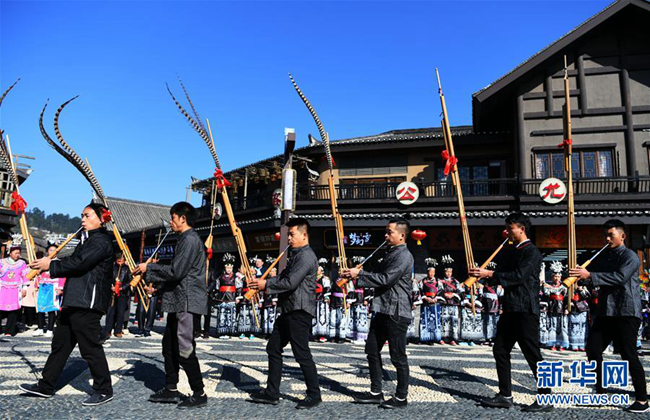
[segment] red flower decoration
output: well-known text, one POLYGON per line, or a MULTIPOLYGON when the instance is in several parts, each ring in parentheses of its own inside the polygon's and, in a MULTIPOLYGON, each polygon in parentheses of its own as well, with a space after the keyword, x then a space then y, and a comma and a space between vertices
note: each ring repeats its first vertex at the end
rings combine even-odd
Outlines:
POLYGON ((230 186, 231 184, 225 177, 222 170, 217 168, 216 167, 214 174, 215 179, 216 177, 216 184, 217 188, 221 189, 221 188, 230 186))
POLYGON ((112 214, 110 210, 103 210, 102 213, 102 219, 103 223, 107 223, 112 221, 112 214))
POLYGON ((568 138, 570 139, 565 139, 556 147, 561 148, 567 147, 571 145, 572 145, 572 139, 568 138))
POLYGON ((210 260, 213 258, 213 249, 211 248, 207 248, 206 253, 207 251, 207 259, 210 260))
POLYGON ((14 191, 11 196, 12 200, 10 207, 18 216, 22 215, 24 213, 27 206, 27 203, 17 191, 14 191))
POLYGON ((454 156, 451 156, 447 150, 443 150, 442 152, 442 156, 445 160, 444 175, 447 176, 450 172, 454 171, 454 166, 458 163, 458 159, 454 156))

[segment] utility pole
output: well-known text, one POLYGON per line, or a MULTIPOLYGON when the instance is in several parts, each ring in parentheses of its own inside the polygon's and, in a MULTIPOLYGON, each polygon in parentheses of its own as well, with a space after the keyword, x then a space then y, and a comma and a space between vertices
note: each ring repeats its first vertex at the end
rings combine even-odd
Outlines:
MULTIPOLYGON (((285 128, 284 133, 285 133, 284 164, 282 176, 282 201, 281 205, 282 215, 282 224, 280 232, 281 236, 280 241, 279 254, 288 246, 288 229, 285 225, 290 219, 291 215, 295 210, 296 188, 296 171, 292 168, 293 152, 295 147, 296 137, 294 128, 285 128)), ((286 258, 278 262, 278 272, 281 272, 286 266, 286 258)))

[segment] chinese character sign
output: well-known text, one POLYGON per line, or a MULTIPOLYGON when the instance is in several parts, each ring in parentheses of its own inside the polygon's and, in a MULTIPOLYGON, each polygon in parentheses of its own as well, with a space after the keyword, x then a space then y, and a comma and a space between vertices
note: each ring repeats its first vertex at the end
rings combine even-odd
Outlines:
POLYGON ((357 233, 353 232, 347 235, 347 245, 352 246, 363 246, 370 243, 371 239, 371 234, 368 232, 361 232, 357 233))
MULTIPOLYGON (((558 388, 563 386, 563 372, 564 361, 551 362, 547 361, 541 361, 537 363, 537 388, 558 388)), ((596 361, 589 361, 582 360, 570 362, 569 366, 570 376, 567 382, 582 387, 592 386, 597 384, 597 365, 596 361)), ((624 387, 628 386, 628 361, 603 361, 602 366, 602 387, 607 388, 613 385, 614 386, 624 387)))
POLYGON ((419 196, 419 189, 414 183, 410 182, 401 182, 396 189, 396 197, 400 203, 406 205, 410 205, 416 202, 419 196))
POLYGON ((555 362, 541 361, 537 363, 537 388, 554 388, 562 386, 563 362, 561 361, 555 362))
POLYGON ((565 198, 567 191, 564 182, 556 178, 546 178, 540 185, 539 194, 543 201, 550 204, 556 204, 560 202, 565 198))

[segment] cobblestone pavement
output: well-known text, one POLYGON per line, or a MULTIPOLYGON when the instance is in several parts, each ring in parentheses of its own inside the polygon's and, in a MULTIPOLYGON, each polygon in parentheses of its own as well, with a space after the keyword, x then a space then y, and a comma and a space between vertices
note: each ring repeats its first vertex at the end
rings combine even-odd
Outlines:
MULTIPOLYGON (((54 397, 47 400, 21 395, 18 384, 36 381, 47 358, 51 339, 30 337, 27 333, 8 339, 0 338, 0 418, 37 418, 42 419, 75 418, 147 419, 180 418, 346 418, 523 418, 520 406, 534 402, 534 383, 526 363, 519 351, 515 349, 513 360, 513 388, 516 407, 510 410, 484 409, 477 405, 478 398, 494 394, 497 389, 496 373, 490 347, 464 347, 409 345, 408 350, 411 374, 408 408, 396 411, 383 410, 376 407, 351 403, 351 393, 367 390, 369 386, 368 370, 362 345, 351 344, 313 343, 311 347, 317 364, 324 401, 320 406, 307 412, 294 410, 295 401, 302 396, 305 388, 299 368, 288 347, 285 352, 285 366, 282 385, 283 399, 278 406, 261 406, 245 401, 249 393, 265 385, 267 365, 264 339, 239 340, 198 339, 197 346, 207 392, 210 398, 207 407, 181 412, 172 405, 160 405, 147 402, 148 395, 165 385, 161 349, 161 335, 157 333, 148 338, 136 338, 132 335, 121 339, 111 338, 105 347, 113 377, 115 401, 93 408, 82 407, 81 402, 91 390, 91 378, 86 364, 75 349, 59 381, 60 389, 54 397)), ((577 419, 634 417, 614 407, 596 408, 562 408, 548 414, 532 416, 538 418, 577 419)), ((394 392, 396 376, 385 348, 385 393, 394 392)), ((544 351, 547 360, 577 360, 584 357, 583 353, 544 351)), ((190 393, 186 377, 181 373, 180 391, 190 393)), ((584 393, 584 389, 567 384, 561 391, 584 393)), ((650 359, 644 356, 645 371, 650 374, 650 359)))

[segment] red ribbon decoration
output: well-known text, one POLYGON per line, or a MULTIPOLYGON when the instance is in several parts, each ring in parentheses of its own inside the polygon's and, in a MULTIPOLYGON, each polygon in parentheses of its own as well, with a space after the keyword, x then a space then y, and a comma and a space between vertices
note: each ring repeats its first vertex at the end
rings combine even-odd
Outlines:
POLYGON ((443 150, 442 152, 442 156, 445 160, 444 175, 446 176, 452 171, 453 171, 454 166, 458 163, 458 159, 454 156, 450 156, 449 152, 447 150, 443 150))
POLYGON ((103 223, 107 223, 112 221, 112 214, 110 210, 103 210, 102 213, 102 219, 103 223))
POLYGON ((27 203, 17 191, 14 191, 11 196, 12 200, 12 204, 10 206, 11 210, 12 210, 19 216, 24 213, 27 206, 27 203))
POLYGON ((206 249, 207 255, 207 259, 210 260, 213 258, 213 250, 212 248, 208 248, 206 249))
POLYGON ((572 139, 568 138, 570 139, 564 139, 561 143, 556 146, 559 148, 569 147, 568 146, 572 145, 572 139))
POLYGON ((231 186, 231 183, 227 180, 223 174, 222 170, 217 168, 214 173, 214 177, 216 178, 216 184, 217 188, 222 189, 220 188, 231 186))

